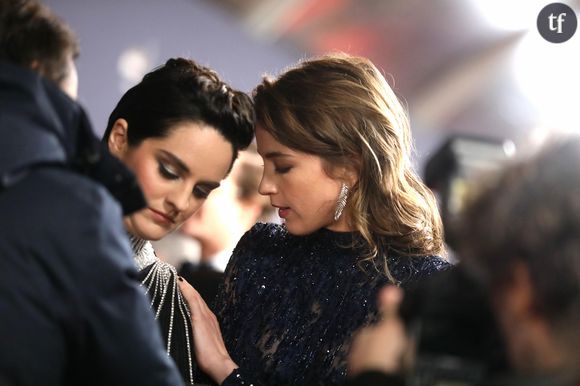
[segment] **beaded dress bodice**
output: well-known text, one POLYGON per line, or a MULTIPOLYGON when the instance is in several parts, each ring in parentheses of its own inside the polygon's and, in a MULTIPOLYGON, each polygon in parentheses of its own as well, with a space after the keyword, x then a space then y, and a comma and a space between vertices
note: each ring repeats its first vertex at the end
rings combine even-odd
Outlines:
MULTIPOLYGON (((291 236, 282 226, 273 224, 257 224, 240 241, 227 267, 225 285, 218 301, 218 313, 224 339, 231 357, 240 367, 226 379, 222 385, 342 385, 346 377, 346 358, 352 336, 358 329, 377 318, 376 297, 379 289, 389 281, 385 275, 377 272, 370 264, 359 266, 360 250, 344 247, 352 243, 355 233, 338 233, 323 229, 306 236, 291 236)), ((390 258, 389 263, 390 272, 402 286, 449 266, 442 258, 429 256, 414 258, 390 258)))
POLYGON ((153 247, 149 241, 131 237, 131 243, 134 255, 134 260, 138 270, 138 274, 142 284, 151 301, 151 305, 161 330, 166 346, 167 353, 173 358, 186 384, 193 385, 198 377, 194 357, 190 311, 177 284, 178 275, 175 267, 159 259, 155 254, 153 247))

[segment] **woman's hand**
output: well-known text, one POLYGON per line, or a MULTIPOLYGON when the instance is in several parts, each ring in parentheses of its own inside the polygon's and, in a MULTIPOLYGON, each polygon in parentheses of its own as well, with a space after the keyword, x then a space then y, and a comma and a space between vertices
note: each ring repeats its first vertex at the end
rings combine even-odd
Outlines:
POLYGON ((353 376, 364 371, 371 370, 381 371, 388 374, 399 373, 403 366, 403 360, 410 346, 403 323, 398 315, 398 308, 402 298, 402 290, 394 286, 389 286, 382 289, 379 294, 379 304, 381 319, 378 324, 364 328, 357 334, 351 347, 348 363, 349 369, 349 376, 353 376))
POLYGON ((182 293, 190 308, 192 322, 195 353, 198 365, 207 374, 220 385, 224 380, 234 369, 238 368, 237 364, 233 362, 225 346, 217 319, 200 295, 189 283, 180 277, 178 283, 182 293))

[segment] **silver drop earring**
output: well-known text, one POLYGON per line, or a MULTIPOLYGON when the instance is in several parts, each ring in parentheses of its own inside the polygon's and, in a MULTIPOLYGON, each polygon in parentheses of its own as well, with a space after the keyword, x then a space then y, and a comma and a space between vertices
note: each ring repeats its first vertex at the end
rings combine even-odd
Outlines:
POLYGON ((347 185, 343 182, 341 186, 341 189, 338 198, 334 216, 334 220, 337 221, 340 217, 342 214, 347 202, 349 191, 349 189, 347 185))

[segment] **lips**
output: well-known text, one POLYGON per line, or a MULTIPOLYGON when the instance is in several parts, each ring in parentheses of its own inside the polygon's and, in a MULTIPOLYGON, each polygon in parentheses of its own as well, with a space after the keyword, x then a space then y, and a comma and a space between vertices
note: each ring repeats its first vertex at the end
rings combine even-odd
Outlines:
POLYGON ((285 219, 288 215, 289 214, 291 209, 288 207, 282 207, 274 206, 278 208, 278 214, 280 218, 285 219))
POLYGON ((154 220, 158 221, 159 222, 174 224, 176 220, 172 217, 163 212, 158 211, 151 208, 147 208, 152 212, 154 220))

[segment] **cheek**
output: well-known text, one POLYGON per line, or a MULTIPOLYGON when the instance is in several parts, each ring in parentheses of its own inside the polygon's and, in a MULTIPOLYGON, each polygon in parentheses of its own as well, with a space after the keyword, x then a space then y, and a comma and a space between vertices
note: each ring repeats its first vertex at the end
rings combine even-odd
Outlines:
POLYGON ((285 193, 287 193, 287 197, 292 200, 294 204, 306 209, 308 213, 318 216, 321 211, 327 210, 333 206, 339 193, 336 193, 336 187, 334 183, 326 181, 321 178, 316 179, 296 181, 292 181, 284 185, 285 193))
POLYGON ((168 182, 159 175, 156 162, 152 161, 146 162, 142 161, 140 162, 136 162, 134 165, 128 164, 134 173, 146 199, 150 201, 160 196, 165 189, 165 186, 168 182))
POLYGON ((182 212, 183 216, 183 217, 180 223, 182 223, 192 216, 194 214, 201 208, 205 201, 206 200, 197 200, 193 199, 190 205, 186 211, 182 212))

